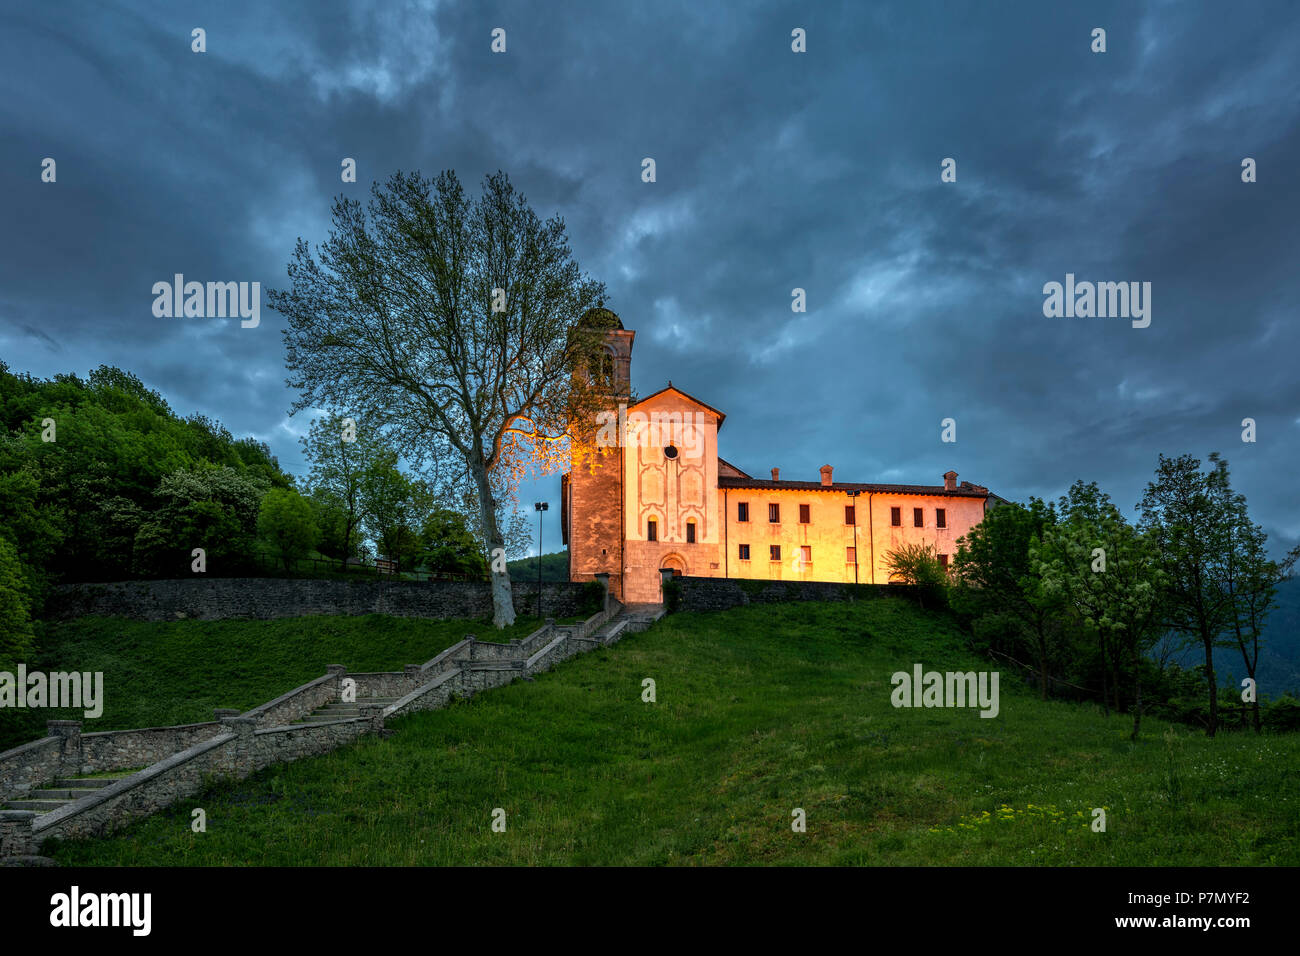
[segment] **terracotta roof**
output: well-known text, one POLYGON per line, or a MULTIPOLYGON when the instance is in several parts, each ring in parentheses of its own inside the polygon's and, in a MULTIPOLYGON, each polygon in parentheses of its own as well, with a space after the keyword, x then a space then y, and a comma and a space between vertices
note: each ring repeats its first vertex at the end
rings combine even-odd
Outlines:
POLYGON ((955 490, 948 490, 943 486, 934 486, 835 482, 826 486, 817 481, 800 481, 723 477, 718 478, 718 488, 744 488, 760 490, 789 490, 842 492, 855 490, 859 492, 970 498, 984 498, 995 497, 986 490, 965 482, 955 490))

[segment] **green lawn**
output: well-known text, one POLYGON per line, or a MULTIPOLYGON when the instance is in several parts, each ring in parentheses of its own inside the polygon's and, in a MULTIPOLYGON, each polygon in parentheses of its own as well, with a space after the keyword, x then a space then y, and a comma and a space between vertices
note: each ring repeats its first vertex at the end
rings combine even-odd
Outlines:
POLYGON ((82 719, 84 732, 212 721, 215 707, 250 709, 324 674, 327 665, 339 662, 355 672, 401 670, 406 663, 423 663, 472 632, 482 640, 503 641, 524 637, 539 626, 538 618, 522 616, 507 631, 497 632, 488 620, 435 621, 374 615, 359 617, 307 617, 265 621, 190 621, 155 623, 89 617, 48 627, 41 644, 46 648, 27 669, 45 671, 73 670, 104 673, 104 707, 101 717, 87 721, 80 710, 0 710, 0 751, 43 736, 47 719, 82 719))
MULTIPOLYGON (((999 717, 985 720, 974 710, 892 708, 890 675, 919 661, 929 669, 979 669, 944 616, 918 611, 896 598, 845 605, 784 605, 675 616, 614 646, 565 662, 551 672, 437 711, 390 721, 393 737, 363 739, 330 755, 272 768, 239 784, 221 785, 108 839, 45 847, 60 863, 79 865, 783 864, 1229 865, 1300 864, 1300 736, 1225 735, 1211 741, 1190 729, 1148 721, 1141 742, 1128 742, 1129 717, 1103 718, 1095 707, 1040 701, 1004 673, 999 717), (1093 807, 1108 807, 1107 832, 1094 834, 1088 826, 1093 807), (190 832, 191 808, 207 811, 208 833, 190 832), (656 680, 658 703, 642 703, 642 679, 656 680), (807 811, 807 833, 791 832, 792 809, 807 811), (504 834, 490 828, 494 807, 508 814, 504 834)), ((421 657, 404 651, 397 658, 356 663, 367 668, 421 657)), ((315 619, 299 626, 327 629, 336 623, 315 619)), ((328 656, 348 661, 334 643, 328 656)))

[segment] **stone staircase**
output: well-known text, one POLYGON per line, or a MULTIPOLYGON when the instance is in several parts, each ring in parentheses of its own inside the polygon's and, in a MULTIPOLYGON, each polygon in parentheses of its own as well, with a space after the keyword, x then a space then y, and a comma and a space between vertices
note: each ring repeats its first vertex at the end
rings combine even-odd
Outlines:
POLYGON ((132 770, 110 775, 99 775, 91 777, 68 777, 55 779, 48 787, 33 789, 23 798, 7 801, 0 809, 11 810, 29 810, 41 814, 51 812, 129 776, 137 771, 132 770))
POLYGON ((479 642, 471 634, 424 665, 408 665, 404 671, 356 674, 358 699, 347 703, 337 696, 346 668, 332 664, 326 674, 248 712, 218 709, 215 722, 81 735, 79 722, 51 720, 46 737, 5 753, 0 782, 6 781, 9 800, 0 803, 0 860, 29 860, 47 837, 67 839, 95 835, 200 791, 207 780, 328 752, 366 733, 391 734, 383 725, 389 709, 409 713, 446 706, 452 698, 470 696, 547 670, 563 660, 645 630, 665 614, 662 604, 620 605, 616 605, 579 624, 557 626, 551 622, 528 638, 507 645, 479 642), (165 750, 157 738, 165 732, 175 736, 175 744, 165 750), (135 764, 135 769, 115 769, 126 763, 135 764))
POLYGON ((399 697, 364 697, 350 703, 339 700, 334 700, 319 708, 299 720, 290 722, 294 725, 321 723, 343 719, 360 718, 362 705, 372 705, 383 708, 397 702, 399 697))

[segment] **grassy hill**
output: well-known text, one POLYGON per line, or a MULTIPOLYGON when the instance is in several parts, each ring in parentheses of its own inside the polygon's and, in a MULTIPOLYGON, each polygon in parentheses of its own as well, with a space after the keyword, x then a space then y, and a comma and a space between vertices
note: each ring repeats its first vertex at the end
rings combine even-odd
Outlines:
MULTIPOLYGON (((554 671, 433 712, 392 720, 388 739, 366 738, 330 755, 270 769, 241 783, 223 785, 107 839, 45 847, 60 863, 88 865, 759 864, 1175 865, 1300 864, 1300 736, 1203 735, 1149 721, 1140 742, 1129 743, 1127 717, 1103 718, 1095 707, 1040 701, 1004 674, 998 718, 963 709, 893 709, 889 676, 920 661, 928 669, 982 669, 987 665, 969 656, 947 618, 919 611, 896 598, 843 605, 765 606, 711 615, 679 614, 614 646, 564 663, 554 671), (207 811, 208 833, 190 832, 191 808, 207 811), (1089 829, 1093 807, 1107 807, 1107 832, 1089 829), (494 807, 507 811, 506 833, 490 829, 494 807), (642 702, 643 678, 656 681, 657 703, 642 702), (791 832, 793 809, 807 814, 807 833, 791 832)), ((377 624, 366 637, 377 648, 387 639, 377 624)))
POLYGON ((96 617, 46 627, 42 651, 27 669, 45 671, 72 670, 104 673, 104 705, 102 717, 85 721, 80 710, 0 710, 0 751, 43 736, 48 719, 81 719, 87 732, 210 721, 215 707, 252 708, 323 674, 327 665, 340 662, 355 672, 399 670, 407 663, 423 663, 472 632, 484 640, 521 639, 540 625, 537 617, 521 616, 504 632, 495 631, 489 619, 437 621, 371 615, 363 617, 306 617, 267 621, 243 621, 151 623, 96 617))
MULTIPOLYGON (((542 581, 569 581, 569 553, 565 550, 541 555, 542 581)), ((538 558, 534 556, 506 563, 512 581, 535 582, 538 578, 538 558)))

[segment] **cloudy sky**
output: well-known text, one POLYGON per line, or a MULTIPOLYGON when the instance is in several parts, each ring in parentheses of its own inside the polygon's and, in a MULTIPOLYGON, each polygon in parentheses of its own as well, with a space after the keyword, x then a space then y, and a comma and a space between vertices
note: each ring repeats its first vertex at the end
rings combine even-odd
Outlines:
MULTIPOLYGON (((828 462, 839 480, 936 483, 948 468, 1009 498, 1057 497, 1077 478, 1098 481, 1130 516, 1159 454, 1222 452, 1277 549, 1300 540, 1300 373, 1300 266, 1300 5, 1284 3, 923 3, 545 3, 253 2, 132 4, 93 2, 6 4, 0 15, 0 167, 6 190, 0 237, 0 359, 40 376, 110 364, 134 371, 184 415, 198 410, 269 443, 289 471, 304 471, 297 439, 308 422, 289 415, 280 317, 265 306, 256 330, 231 319, 155 319, 151 286, 174 276, 283 286, 294 239, 323 240, 334 195, 361 197, 395 170, 456 170, 468 185, 503 168, 542 216, 563 215, 577 262, 610 289, 609 304, 636 333, 632 384, 643 395, 672 382, 727 414, 720 452, 750 473, 814 480, 828 462), (1125 318, 1045 318, 1043 284, 1076 280, 1151 282, 1151 326, 1138 330, 1125 318), (342 158, 357 159, 358 183, 340 182, 342 158), (793 288, 806 289, 807 313, 791 312, 793 288), (57 182, 41 182, 43 158, 57 160, 57 182), (942 419, 956 419, 956 443, 941 442, 942 419), (1256 160, 1258 182, 1242 183, 1243 158, 1256 160), (193 28, 206 30, 206 53, 191 52, 193 28), (491 52, 491 31, 506 30, 506 53, 491 52), (791 51, 793 29, 806 30, 806 54, 791 51), (956 160, 956 182, 941 182, 941 161, 956 160), (1257 422, 1257 442, 1242 442, 1242 419, 1257 422), (657 182, 642 182, 643 158, 656 160, 657 182), (1095 27, 1106 29, 1106 53, 1091 52, 1095 27)), ((555 476, 524 490, 524 502, 559 495, 555 476)), ((558 542, 558 509, 548 512, 547 551, 558 542)))

